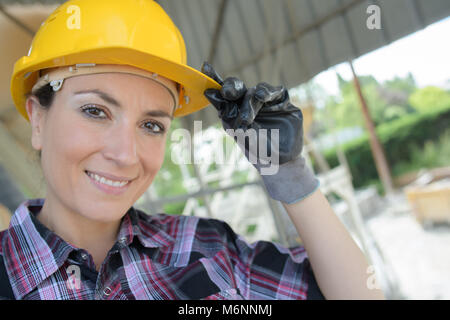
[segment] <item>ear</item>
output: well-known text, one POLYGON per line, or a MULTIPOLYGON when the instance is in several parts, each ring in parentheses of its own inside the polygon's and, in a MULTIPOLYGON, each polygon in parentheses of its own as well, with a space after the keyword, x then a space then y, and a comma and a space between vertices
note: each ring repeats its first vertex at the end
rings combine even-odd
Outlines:
POLYGON ((32 130, 32 135, 31 139, 32 147, 36 150, 41 150, 42 148, 43 136, 43 132, 45 120, 46 111, 40 104, 38 100, 35 96, 31 96, 27 98, 25 107, 29 118, 32 130))

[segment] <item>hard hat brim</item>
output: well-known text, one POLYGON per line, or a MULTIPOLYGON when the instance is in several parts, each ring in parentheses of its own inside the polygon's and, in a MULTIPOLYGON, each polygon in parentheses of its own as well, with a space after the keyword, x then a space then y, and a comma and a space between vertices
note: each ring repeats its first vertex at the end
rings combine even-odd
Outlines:
POLYGON ((182 117, 207 107, 210 103, 203 94, 206 89, 211 88, 219 89, 222 87, 215 81, 199 71, 189 66, 172 61, 130 48, 108 46, 74 53, 63 54, 53 57, 47 57, 41 61, 37 61, 31 57, 25 56, 18 60, 15 65, 11 81, 11 91, 12 97, 17 109, 25 119, 29 120, 25 108, 26 94, 31 92, 32 87, 36 82, 38 78, 38 71, 42 69, 85 63, 129 65, 161 75, 182 85, 184 91, 181 97, 180 106, 174 113, 174 117, 182 117))

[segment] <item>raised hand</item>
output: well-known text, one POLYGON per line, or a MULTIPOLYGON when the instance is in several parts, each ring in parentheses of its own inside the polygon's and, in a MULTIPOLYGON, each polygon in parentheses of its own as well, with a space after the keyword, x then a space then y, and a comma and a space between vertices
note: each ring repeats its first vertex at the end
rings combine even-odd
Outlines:
MULTIPOLYGON (((248 131, 253 129, 256 135, 255 139, 247 141, 238 141, 239 146, 244 150, 246 156, 260 173, 269 193, 274 199, 289 203, 296 202, 312 192, 318 187, 319 183, 310 169, 305 166, 305 161, 301 154, 303 146, 303 116, 301 110, 290 103, 288 92, 283 86, 275 87, 263 82, 248 89, 242 81, 234 77, 229 77, 224 80, 209 63, 205 62, 202 66, 202 72, 223 86, 219 89, 208 89, 203 93, 206 97, 217 110, 225 130, 229 133, 228 129, 248 131), (268 175, 263 173, 263 165, 273 164, 274 156, 277 167, 275 171, 270 170, 268 175), (265 143, 266 155, 256 150, 261 150, 265 143), (252 141, 257 144, 257 148, 252 148, 252 141), (275 130, 279 135, 272 135, 275 130), (256 162, 250 160, 256 158, 256 162), (279 141, 274 141, 274 137, 279 141)), ((235 133, 234 138, 238 139, 235 133)))
MULTIPOLYGON (((260 140, 261 129, 267 129, 262 133, 267 133, 267 152, 271 154, 277 155, 279 164, 283 164, 297 158, 301 152, 303 145, 303 116, 301 110, 290 103, 289 96, 287 90, 281 86, 275 87, 269 84, 263 82, 258 84, 254 87, 248 89, 242 81, 234 77, 230 77, 223 80, 209 63, 205 62, 202 67, 202 72, 215 80, 222 85, 222 89, 207 89, 204 93, 207 98, 218 111, 219 116, 225 129, 241 129, 245 131, 249 129, 255 129, 259 142, 260 140), (273 129, 277 129, 279 141, 274 144, 271 140, 273 129), (274 145, 278 145, 278 150, 273 150, 274 145)), ((246 143, 245 148, 247 159, 249 152, 249 145, 246 143)))

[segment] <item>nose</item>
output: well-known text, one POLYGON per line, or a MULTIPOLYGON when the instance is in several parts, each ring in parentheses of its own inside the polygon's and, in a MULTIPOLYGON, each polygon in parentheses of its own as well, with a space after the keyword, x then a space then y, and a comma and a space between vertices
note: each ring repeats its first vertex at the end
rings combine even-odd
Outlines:
POLYGON ((104 156, 109 160, 116 162, 118 166, 124 167, 131 166, 135 165, 138 161, 137 145, 138 145, 135 126, 127 123, 122 123, 124 124, 119 124, 111 128, 109 132, 105 138, 106 140, 106 146, 104 150, 104 156))

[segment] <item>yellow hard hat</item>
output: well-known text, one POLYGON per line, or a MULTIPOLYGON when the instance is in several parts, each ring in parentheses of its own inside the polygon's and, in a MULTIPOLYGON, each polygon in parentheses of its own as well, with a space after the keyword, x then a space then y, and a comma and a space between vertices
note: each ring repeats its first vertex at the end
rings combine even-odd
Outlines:
POLYGON ((210 105, 202 93, 208 88, 220 88, 219 84, 199 71, 187 65, 186 48, 182 35, 168 15, 154 0, 70 0, 57 8, 41 25, 32 42, 28 55, 20 58, 15 64, 11 82, 11 92, 16 108, 29 121, 25 108, 26 96, 31 90, 39 78, 39 71, 44 69, 81 64, 104 64, 127 65, 151 72, 172 80, 180 85, 179 107, 174 112, 175 117, 184 116, 210 105))

